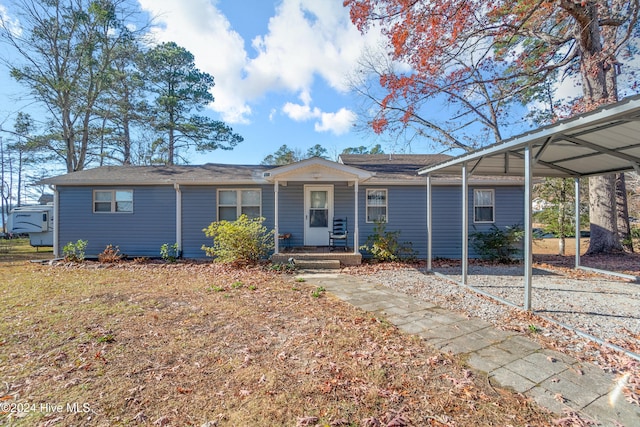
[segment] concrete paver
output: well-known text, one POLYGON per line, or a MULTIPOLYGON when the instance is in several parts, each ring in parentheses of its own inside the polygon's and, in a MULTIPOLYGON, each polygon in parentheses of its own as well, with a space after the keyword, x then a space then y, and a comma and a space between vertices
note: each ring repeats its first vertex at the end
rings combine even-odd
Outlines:
POLYGON ((619 391, 616 378, 593 365, 575 360, 567 355, 541 347, 537 343, 515 333, 496 329, 490 323, 477 319, 470 319, 432 304, 393 290, 382 285, 370 283, 356 276, 345 275, 335 272, 303 272, 301 276, 311 283, 323 287, 340 299, 384 318, 406 333, 418 335, 433 347, 444 351, 467 356, 467 363, 473 369, 484 372, 493 383, 527 395, 541 405, 558 414, 568 410, 579 412, 585 417, 596 421, 602 426, 640 426, 640 408, 626 401, 619 391))

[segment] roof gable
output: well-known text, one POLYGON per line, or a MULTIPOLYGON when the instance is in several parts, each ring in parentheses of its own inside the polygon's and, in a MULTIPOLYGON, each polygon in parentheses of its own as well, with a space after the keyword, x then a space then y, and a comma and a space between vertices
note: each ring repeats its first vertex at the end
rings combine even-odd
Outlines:
POLYGON ((372 177, 375 173, 358 168, 331 161, 318 157, 314 157, 294 163, 275 168, 265 173, 265 178, 270 181, 282 180, 283 181, 317 181, 321 182, 341 180, 354 180, 363 181, 372 177))

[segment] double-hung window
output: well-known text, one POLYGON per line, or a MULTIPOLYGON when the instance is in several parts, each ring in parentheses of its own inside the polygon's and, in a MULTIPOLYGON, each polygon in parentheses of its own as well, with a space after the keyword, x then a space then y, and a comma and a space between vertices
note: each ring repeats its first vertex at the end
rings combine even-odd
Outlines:
POLYGON ((495 199, 494 190, 490 189, 474 189, 474 222, 479 223, 491 223, 495 221, 495 199))
POLYGON ((371 223, 379 221, 383 222, 387 222, 387 210, 388 208, 387 189, 367 189, 366 194, 366 222, 371 223))
POLYGON ((218 191, 218 220, 236 221, 243 213, 250 218, 257 218, 261 216, 261 190, 251 189, 226 189, 218 191))
POLYGON ((94 213, 133 213, 133 190, 93 190, 93 209, 94 213))

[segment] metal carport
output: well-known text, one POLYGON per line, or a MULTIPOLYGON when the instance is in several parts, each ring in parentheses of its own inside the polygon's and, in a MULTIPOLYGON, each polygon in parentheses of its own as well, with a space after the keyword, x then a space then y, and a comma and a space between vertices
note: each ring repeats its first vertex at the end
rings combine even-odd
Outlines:
MULTIPOLYGON (((531 310, 532 268, 532 182, 534 177, 548 177, 575 178, 576 196, 580 178, 635 170, 640 173, 640 94, 584 114, 536 130, 420 170, 418 174, 427 176, 427 221, 428 243, 427 248, 428 270, 432 270, 432 242, 431 175, 453 175, 462 176, 462 284, 467 286, 468 260, 468 215, 463 213, 468 212, 468 178, 472 175, 495 176, 516 176, 524 178, 525 193, 524 242, 524 309, 531 310)), ((576 221, 576 268, 580 268, 580 238, 579 221, 576 221)), ((579 215, 579 197, 575 198, 575 215, 579 215)))

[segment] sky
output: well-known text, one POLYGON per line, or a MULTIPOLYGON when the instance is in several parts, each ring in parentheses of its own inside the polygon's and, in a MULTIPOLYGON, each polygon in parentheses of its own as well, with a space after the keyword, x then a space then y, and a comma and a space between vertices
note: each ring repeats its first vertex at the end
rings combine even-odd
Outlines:
POLYGON ((357 101, 347 88, 346 77, 356 66, 365 45, 378 42, 376 33, 361 35, 349 20, 348 10, 342 6, 342 0, 138 0, 141 8, 152 16, 156 25, 152 32, 159 42, 174 41, 194 54, 196 66, 214 76, 215 84, 213 91, 215 102, 210 106, 213 117, 223 120, 245 139, 232 151, 218 150, 205 155, 191 156, 194 163, 214 162, 244 164, 259 163, 283 145, 304 151, 318 143, 326 148, 331 158, 349 146, 374 145, 375 137, 354 130, 357 101))
MULTIPOLYGON (((357 99, 349 91, 346 82, 348 74, 354 70, 365 46, 379 43, 380 35, 373 32, 362 36, 349 19, 349 11, 342 4, 343 0, 136 0, 141 10, 153 19, 152 33, 157 43, 173 41, 194 54, 196 66, 214 77, 216 86, 212 90, 215 100, 206 111, 212 118, 224 121, 245 139, 232 150, 217 150, 204 154, 190 153, 188 161, 194 164, 210 162, 216 163, 257 164, 284 144, 304 152, 317 143, 325 147, 332 159, 346 147, 371 146, 381 142, 376 136, 355 130, 357 99)), ((0 72, 0 127, 12 128, 16 112, 31 108, 22 101, 25 88, 14 82, 4 67, 0 72)), ((10 1, 0 0, 0 12, 11 15, 10 1)), ((5 46, 0 53, 7 54, 5 46)))
MULTIPOLYGON (((386 152, 397 152, 405 148, 401 144, 392 145, 382 137, 355 129, 360 100, 348 90, 347 76, 356 70, 363 51, 367 47, 375 47, 383 43, 382 36, 374 30, 362 35, 349 20, 349 13, 340 0, 129 0, 137 3, 142 11, 153 20, 152 34, 157 42, 173 41, 193 53, 198 68, 214 76, 215 86, 212 91, 216 101, 206 110, 210 116, 226 122, 245 140, 231 151, 218 150, 204 154, 190 153, 188 160, 192 164, 207 163, 257 164, 284 145, 303 152, 317 144, 325 147, 330 157, 335 159, 345 147, 371 146, 380 143, 386 152)), ((0 72, 0 126, 11 128, 17 110, 30 108, 19 101, 25 89, 14 82, 4 67, 0 72)), ((413 153, 433 152, 427 141, 419 141, 410 146, 413 153)), ((10 0, 0 0, 0 13, 11 15, 10 0)), ((576 91, 575 84, 568 82, 567 91, 576 91)), ((0 44, 0 55, 5 54, 6 48, 0 44)), ((524 126, 512 135, 526 130, 524 126)), ((432 111, 445 111, 436 107, 432 111)))

